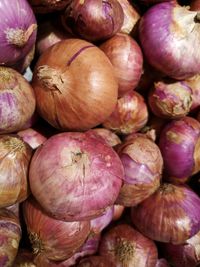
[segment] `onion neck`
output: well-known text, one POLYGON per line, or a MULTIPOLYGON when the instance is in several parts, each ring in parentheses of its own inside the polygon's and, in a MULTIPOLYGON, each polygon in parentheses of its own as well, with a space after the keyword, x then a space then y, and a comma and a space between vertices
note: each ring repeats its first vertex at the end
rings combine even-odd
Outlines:
POLYGON ((32 243, 33 254, 39 254, 43 252, 44 252, 45 248, 44 250, 44 246, 37 233, 30 233, 29 237, 30 239, 31 245, 32 243))
POLYGON ((172 184, 166 183, 165 183, 161 184, 161 186, 159 187, 159 191, 163 194, 169 194, 174 192, 175 190, 174 186, 172 184))
POLYGON ((133 244, 126 240, 120 238, 117 243, 115 250, 115 254, 117 258, 122 264, 122 266, 128 266, 128 264, 131 260, 133 257, 135 250, 135 248, 133 244))

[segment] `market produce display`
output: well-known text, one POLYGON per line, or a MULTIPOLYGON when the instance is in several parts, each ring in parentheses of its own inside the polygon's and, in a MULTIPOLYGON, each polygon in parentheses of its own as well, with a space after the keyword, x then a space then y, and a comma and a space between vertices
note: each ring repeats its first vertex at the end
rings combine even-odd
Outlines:
POLYGON ((0 9, 0 164, 0 267, 200 267, 200 49, 200 0, 9 0, 0 0, 0 9))

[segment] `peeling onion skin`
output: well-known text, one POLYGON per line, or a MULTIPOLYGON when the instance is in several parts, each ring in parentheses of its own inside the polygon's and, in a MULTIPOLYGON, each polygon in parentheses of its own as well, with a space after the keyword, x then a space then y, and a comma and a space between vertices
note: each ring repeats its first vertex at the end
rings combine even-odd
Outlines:
POLYGON ((126 93, 123 97, 119 98, 116 106, 113 112, 107 119, 103 124, 104 127, 113 131, 118 134, 128 135, 128 134, 139 131, 140 130, 145 126, 148 120, 148 111, 147 106, 143 97, 138 93, 134 91, 133 91, 126 93))
POLYGON ((165 178, 167 180, 176 183, 183 183, 189 180, 190 176, 197 173, 200 169, 200 156, 199 152, 200 140, 200 123, 195 119, 191 117, 184 117, 184 118, 170 122, 166 124, 161 133, 159 140, 159 146, 164 160, 165 178))
POLYGON ((173 2, 166 2, 155 5, 149 9, 147 11, 141 19, 139 27, 139 32, 142 49, 147 60, 150 64, 168 76, 175 79, 182 80, 193 76, 200 72, 200 52, 198 48, 200 44, 200 26, 198 19, 197 12, 188 10, 187 7, 183 7, 173 2))
POLYGON ((102 236, 99 248, 99 254, 104 257, 108 257, 110 259, 115 263, 115 267, 119 267, 123 266, 130 267, 155 267, 158 255, 157 254, 157 250, 156 246, 154 242, 148 238, 144 236, 132 227, 126 224, 121 224, 113 227, 105 233, 102 236))
POLYGON ((134 206, 138 204, 147 198, 157 190, 160 185, 161 178, 163 167, 163 161, 161 153, 159 147, 151 140, 143 134, 133 134, 130 140, 126 141, 118 147, 118 153, 124 167, 125 175, 124 182, 122 186, 118 197, 115 203, 129 207, 134 206))
POLYGON ((81 261, 77 266, 78 267, 109 267, 107 266, 112 267, 116 267, 112 261, 111 262, 109 258, 107 258, 100 256, 92 256, 88 257, 82 260, 81 261))
POLYGON ((112 64, 114 68, 115 75, 118 81, 118 96, 120 97, 124 95, 125 93, 130 91, 136 88, 140 80, 143 70, 143 55, 140 47, 138 44, 130 35, 122 33, 118 33, 101 44, 99 47, 107 56, 112 64))
POLYGON ((49 13, 57 11, 62 10, 72 1, 70 0, 28 0, 34 11, 36 13, 40 14, 49 13))
POLYGON ((33 253, 36 255, 42 254, 50 260, 60 261, 65 260, 71 257, 83 244, 90 232, 90 221, 84 221, 80 222, 78 221, 72 222, 68 222, 60 221, 48 216, 34 199, 27 199, 23 204, 23 211, 24 217, 26 224, 29 237, 33 249, 33 253))
POLYGON ((64 130, 82 131, 90 129, 102 123, 113 111, 117 102, 118 90, 118 84, 114 75, 114 71, 112 65, 106 55, 97 47, 90 43, 80 39, 67 39, 59 42, 51 47, 44 53, 40 57, 34 70, 32 84, 36 96, 38 113, 51 125, 60 130, 64 130))
POLYGON ((188 239, 195 235, 200 229, 200 213, 199 211, 200 199, 197 194, 193 192, 190 188, 184 185, 176 185, 165 183, 163 183, 157 191, 137 206, 132 207, 131 214, 132 221, 139 231, 145 235, 153 240, 167 243, 178 244, 182 244, 188 239))
POLYGON ((167 261, 163 258, 159 259, 158 259, 155 267, 170 267, 170 266, 167 261))
POLYGON ((90 219, 100 216, 108 206, 113 205, 119 193, 124 177, 124 172, 122 164, 118 155, 102 138, 90 131, 84 133, 74 132, 68 132, 55 135, 50 138, 40 147, 36 151, 31 162, 29 176, 31 190, 34 196, 46 211, 52 216, 61 220, 72 221, 90 219))
POLYGON ((119 144, 121 144, 121 141, 117 134, 116 134, 110 130, 105 128, 95 128, 90 130, 93 131, 104 139, 105 142, 106 140, 106 143, 112 147, 114 147, 119 144))

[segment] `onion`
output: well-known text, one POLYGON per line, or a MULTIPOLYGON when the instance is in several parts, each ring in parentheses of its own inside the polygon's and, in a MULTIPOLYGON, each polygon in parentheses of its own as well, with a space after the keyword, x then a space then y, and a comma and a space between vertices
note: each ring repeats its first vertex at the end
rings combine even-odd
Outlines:
POLYGON ((200 72, 200 52, 198 48, 200 44, 200 31, 199 16, 196 12, 188 10, 188 8, 179 5, 174 2, 166 2, 155 5, 149 9, 147 11, 141 19, 139 27, 141 44, 146 58, 150 64, 168 76, 177 79, 183 79, 191 77, 200 72))
POLYGON ((100 45, 100 49, 105 53, 110 60, 114 68, 115 74, 119 84, 118 91, 119 96, 123 96, 127 92, 135 89, 141 77, 143 69, 143 57, 142 52, 139 46, 135 40, 131 36, 121 33, 119 33, 114 36, 100 45))
POLYGON ((26 0, 17 0, 15 1, 1 0, 0 11, 1 15, 0 30, 1 39, 0 46, 0 64, 2 65, 10 66, 16 63, 23 58, 29 53, 33 46, 35 42, 36 38, 36 27, 37 29, 36 19, 32 10, 30 6, 26 0))
POLYGON ((18 252, 17 256, 14 263, 13 267, 37 267, 35 263, 34 265, 33 259, 34 261, 34 255, 29 251, 24 249, 20 249, 18 252))
POLYGON ((190 111, 192 104, 192 92, 191 88, 181 81, 176 81, 168 79, 164 80, 162 80, 155 82, 153 87, 150 93, 148 98, 149 104, 153 113, 157 116, 162 118, 171 119, 177 119, 186 116, 190 111))
POLYGON ((0 266, 5 267, 9 267, 13 266, 14 261, 18 251, 19 244, 21 237, 21 229, 19 221, 17 217, 10 211, 1 208, 0 213, 0 266))
POLYGON ((24 125, 32 116, 35 110, 35 99, 33 90, 29 83, 25 79, 22 75, 13 69, 5 67, 0 67, 0 111, 1 115, 0 120, 0 133, 9 133, 14 132, 21 129, 24 125))
POLYGON ((1 190, 0 199, 0 208, 10 206, 18 202, 22 202, 27 198, 29 194, 29 190, 27 178, 28 174, 28 169, 32 154, 32 149, 22 140, 18 137, 14 135, 0 135, 0 159, 1 163, 0 172, 0 186, 1 190))
POLYGON ((164 244, 166 243, 161 244, 161 247, 165 256, 168 260, 173 266, 174 267, 194 267, 199 266, 200 262, 200 252, 199 248, 200 244, 200 232, 198 232, 198 233, 188 240, 182 244, 178 245, 174 245, 169 243, 164 244))
POLYGON ((195 112, 193 111, 197 111, 200 107, 200 75, 195 75, 195 76, 189 79, 184 81, 184 83, 185 83, 191 88, 192 92, 192 105, 190 109, 190 111, 195 112))
POLYGON ((148 113, 147 106, 145 102, 143 97, 138 93, 134 91, 132 91, 127 93, 122 97, 118 99, 118 102, 112 114, 107 119, 103 124, 104 127, 114 131, 117 133, 122 134, 129 134, 133 132, 136 132, 143 128, 147 122, 148 118, 148 113))
POLYGON ((112 267, 116 267, 113 262, 111 262, 109 258, 107 258, 100 256, 92 256, 88 257, 82 260, 77 266, 78 267, 109 267, 107 266, 112 267))
POLYGON ((155 267, 170 267, 167 261, 163 258, 159 259, 158 259, 155 267))
POLYGON ((113 147, 121 143, 121 141, 119 137, 114 133, 110 130, 105 128, 95 128, 90 130, 93 131, 104 139, 105 142, 112 147, 113 147))
POLYGON ((160 150, 156 144, 146 136, 142 134, 134 134, 130 140, 126 141, 118 147, 118 152, 121 160, 124 167, 125 174, 125 178, 118 197, 116 203, 126 206, 134 206, 141 202, 156 191, 160 185, 161 178, 163 166, 163 161, 160 150))
POLYGON ((80 39, 69 39, 60 42, 49 48, 47 52, 42 54, 38 62, 34 71, 33 80, 32 84, 35 91, 38 111, 43 118, 56 128, 63 130, 71 129, 72 130, 87 130, 100 124, 111 114, 115 107, 117 100, 118 85, 114 76, 114 70, 107 56, 97 47, 90 43, 80 39))
POLYGON ((6 207, 6 209, 14 213, 15 216, 19 218, 20 214, 20 203, 15 203, 17 204, 14 204, 10 206, 6 207))
POLYGON ((124 173, 122 164, 117 154, 102 138, 90 131, 84 133, 72 132, 61 133, 51 137, 40 147, 36 151, 31 161, 29 177, 31 189, 32 193, 45 210, 54 217, 61 220, 73 221, 78 220, 92 219, 101 215, 107 207, 113 205, 119 193, 122 183, 124 173))
POLYGON ((164 127, 161 133, 159 141, 159 146, 163 157, 166 176, 165 178, 169 181, 181 183, 187 181, 190 176, 200 171, 200 156, 199 152, 200 140, 200 123, 195 119, 191 117, 184 117, 182 119, 170 122, 164 127))
POLYGON ((112 220, 114 221, 119 220, 122 216, 124 212, 125 208, 125 206, 117 204, 115 204, 114 207, 114 212, 112 220))
POLYGON ((165 183, 163 183, 157 191, 137 206, 132 207, 132 220, 134 224, 139 230, 142 233, 146 236, 154 240, 162 242, 166 242, 176 244, 181 244, 194 235, 200 230, 200 215, 199 211, 200 199, 189 187, 182 185, 176 185, 165 183))
POLYGON ((27 199, 23 204, 23 212, 31 244, 32 244, 33 252, 35 254, 43 254, 50 260, 54 260, 56 261, 61 260, 65 260, 69 258, 82 246, 90 231, 90 221, 76 222, 65 222, 54 219, 45 214, 36 201, 32 199, 27 199))
POLYGON ((156 246, 153 241, 144 236, 133 228, 127 224, 121 224, 113 227, 102 236, 99 249, 99 254, 110 259, 115 263, 115 267, 119 267, 123 266, 130 267, 136 266, 141 267, 155 267, 157 259, 157 250, 156 246))
POLYGON ((83 0, 85 1, 74 0, 68 5, 62 17, 62 22, 65 28, 71 31, 76 35, 80 36, 82 38, 92 42, 102 40, 108 39, 113 36, 118 32, 119 32, 123 24, 124 17, 124 13, 122 8, 118 1, 114 0, 107 0, 103 1, 99 0, 83 0))
POLYGON ((34 11, 34 12, 39 13, 48 13, 53 12, 55 11, 64 9, 67 5, 68 4, 69 4, 71 0, 28 0, 32 7, 34 11))
POLYGON ((109 225, 112 220, 114 213, 114 206, 111 206, 109 207, 105 210, 103 214, 96 218, 92 219, 90 223, 91 227, 91 231, 96 234, 101 233, 103 229, 104 229, 109 225))

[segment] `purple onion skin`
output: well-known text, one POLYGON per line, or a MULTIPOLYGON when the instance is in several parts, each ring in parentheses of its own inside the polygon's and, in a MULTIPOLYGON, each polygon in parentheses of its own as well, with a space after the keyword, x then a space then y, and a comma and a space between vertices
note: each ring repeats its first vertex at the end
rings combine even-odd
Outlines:
POLYGON ((155 5, 149 9, 147 11, 141 19, 139 27, 139 34, 142 48, 147 61, 153 66, 168 76, 177 79, 183 79, 191 77, 200 72, 200 52, 198 48, 200 44, 200 33, 199 29, 200 25, 196 16, 197 12, 187 10, 185 7, 182 7, 173 2, 166 2, 155 5))
POLYGON ((110 223, 112 220, 114 212, 114 207, 113 205, 109 207, 108 207, 101 216, 98 217, 91 220, 91 223, 90 223, 92 231, 96 234, 101 233, 101 231, 107 227, 110 223))
POLYGON ((113 36, 118 32, 119 32, 123 24, 124 17, 124 13, 122 8, 118 1, 114 0, 104 0, 106 1, 98 0, 87 0, 83 1, 75 0, 68 5, 62 18, 63 24, 66 28, 71 30, 74 34, 79 36, 86 40, 93 42, 107 39, 113 36))
POLYGON ((163 157, 164 163, 164 167, 166 175, 165 179, 174 182, 182 183, 189 179, 190 176, 196 173, 200 170, 200 157, 199 153, 200 139, 200 123, 195 119, 191 117, 184 117, 182 119, 170 122, 164 127, 161 133, 159 141, 159 146, 163 157))
POLYGON ((0 47, 0 64, 10 66, 14 64, 19 60, 25 57, 29 53, 33 46, 36 40, 37 24, 35 16, 30 6, 26 0, 14 0, 16 1, 1 0, 0 11, 1 15, 0 28, 0 34, 1 38, 0 47), (10 30, 10 35, 16 34, 16 32, 11 32, 19 29, 27 31, 29 27, 33 27, 30 29, 30 33, 32 32, 26 42, 20 46, 21 45, 15 45, 10 41, 8 36, 10 30))
POLYGON ((195 235, 200 229, 200 214, 199 209, 200 203, 200 199, 197 194, 193 192, 190 188, 184 185, 176 185, 164 183, 157 191, 148 198, 138 205, 132 208, 131 212, 131 216, 133 224, 138 228, 141 233, 150 238, 157 241, 175 244, 182 244, 188 239, 195 235))
POLYGON ((170 267, 170 266, 167 261, 163 258, 162 259, 158 259, 155 267, 170 267))

